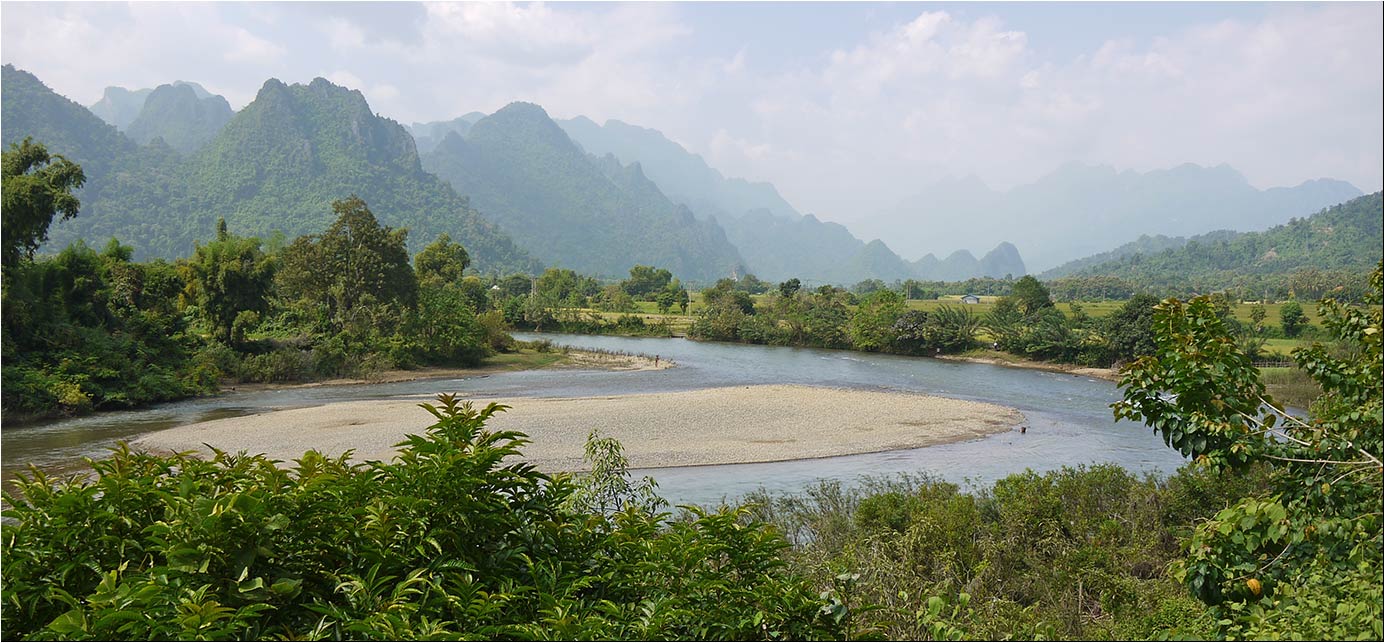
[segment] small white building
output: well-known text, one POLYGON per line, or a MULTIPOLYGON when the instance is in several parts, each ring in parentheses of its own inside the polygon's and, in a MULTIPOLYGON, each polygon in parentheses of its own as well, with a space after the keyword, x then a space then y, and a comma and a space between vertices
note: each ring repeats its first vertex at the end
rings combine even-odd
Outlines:
POLYGON ((964 304, 979 304, 981 300, 979 296, 972 294, 968 294, 961 297, 961 302, 964 304))

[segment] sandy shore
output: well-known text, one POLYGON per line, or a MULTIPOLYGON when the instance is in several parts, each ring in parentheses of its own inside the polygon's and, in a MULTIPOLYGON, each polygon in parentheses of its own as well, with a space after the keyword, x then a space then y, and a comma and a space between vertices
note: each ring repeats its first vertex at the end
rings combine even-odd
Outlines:
POLYGON ((945 360, 996 365, 1015 368, 1019 368, 1069 374, 1113 381, 1119 381, 1120 375, 1118 369, 1085 367, 1074 365, 1034 361, 1002 353, 996 353, 997 357, 993 357, 974 355, 940 355, 935 358, 945 360))
MULTIPOLYGON (((584 441, 592 428, 621 441, 633 468, 645 468, 793 460, 913 448, 976 438, 1013 429, 1024 420, 1018 411, 997 405, 914 394, 802 386, 768 385, 709 389, 681 392, 582 398, 514 398, 475 401, 478 406, 494 400, 513 407, 490 421, 489 428, 521 430, 533 440, 524 450, 525 459, 546 471, 582 471, 584 441)), ((433 418, 416 405, 428 398, 404 400, 346 402, 203 422, 154 433, 135 441, 134 447, 164 451, 205 450, 204 443, 232 452, 244 450, 288 462, 312 448, 333 455, 354 448, 356 460, 389 459, 406 433, 421 433, 433 418)))
POLYGON ((565 368, 634 371, 663 370, 677 365, 671 360, 662 359, 641 355, 596 352, 577 349, 554 348, 552 353, 557 361, 551 364, 533 366, 523 363, 493 362, 471 367, 426 367, 406 370, 400 369, 382 371, 365 378, 337 378, 310 382, 290 383, 236 383, 223 386, 222 392, 254 392, 271 390, 404 382, 429 379, 450 379, 530 368, 565 368))

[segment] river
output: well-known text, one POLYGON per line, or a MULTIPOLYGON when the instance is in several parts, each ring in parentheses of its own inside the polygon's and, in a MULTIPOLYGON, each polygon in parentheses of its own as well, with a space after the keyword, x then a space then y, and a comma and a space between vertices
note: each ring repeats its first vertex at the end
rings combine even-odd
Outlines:
MULTIPOLYGON (((0 434, 0 454, 6 480, 30 462, 48 470, 75 470, 84 456, 99 457, 118 441, 192 422, 343 401, 378 399, 448 391, 476 397, 518 396, 570 397, 687 390, 722 386, 784 383, 923 393, 1002 404, 1019 409, 1027 417, 1027 433, 1007 432, 976 440, 918 449, 788 462, 640 470, 634 474, 651 476, 659 483, 661 494, 673 503, 715 504, 763 488, 776 492, 794 492, 819 479, 854 480, 860 476, 927 472, 961 484, 983 485, 1026 468, 1043 471, 1071 465, 1113 462, 1135 472, 1170 473, 1185 461, 1150 430, 1131 422, 1113 422, 1109 404, 1120 397, 1112 382, 1085 377, 991 365, 841 351, 699 342, 678 338, 645 338, 519 333, 520 340, 543 338, 562 345, 654 355, 675 361, 677 368, 653 371, 604 371, 557 369, 505 372, 467 378, 234 393, 151 407, 5 428, 0 434)), ((418 429, 430 419, 420 410, 418 429)))

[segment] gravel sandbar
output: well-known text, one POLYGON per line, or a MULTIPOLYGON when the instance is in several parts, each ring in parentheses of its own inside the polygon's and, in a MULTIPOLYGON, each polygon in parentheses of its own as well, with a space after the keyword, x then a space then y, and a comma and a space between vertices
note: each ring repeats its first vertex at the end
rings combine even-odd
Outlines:
MULTIPOLYGON (((490 420, 488 428, 521 430, 533 441, 524 448, 525 459, 546 471, 583 471, 584 442, 592 428, 621 442, 633 468, 645 468, 795 460, 913 448, 971 439, 1009 430, 1024 421, 1019 411, 997 405, 917 394, 791 385, 759 385, 606 397, 475 399, 477 407, 494 400, 513 407, 490 420)), ((387 460, 395 454, 394 446, 408 433, 421 434, 434 418, 416 405, 428 399, 353 401, 202 422, 153 433, 134 442, 136 447, 165 451, 205 450, 204 443, 229 452, 249 451, 289 463, 311 448, 332 456, 354 449, 354 460, 387 460)))

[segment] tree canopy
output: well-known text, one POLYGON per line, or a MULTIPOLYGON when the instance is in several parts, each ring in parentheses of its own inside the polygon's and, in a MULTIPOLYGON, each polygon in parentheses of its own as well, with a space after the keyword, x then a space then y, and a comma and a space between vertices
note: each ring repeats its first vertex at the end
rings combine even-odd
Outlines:
POLYGON ((1289 413, 1266 392, 1260 376, 1210 297, 1198 297, 1186 302, 1170 298, 1154 309, 1155 352, 1130 363, 1122 373, 1123 399, 1114 405, 1116 417, 1141 421, 1161 435, 1168 445, 1211 469, 1238 471, 1255 464, 1272 467, 1272 484, 1261 492, 1238 501, 1197 527, 1176 572, 1194 594, 1216 609, 1226 635, 1233 638, 1381 639, 1382 515, 1383 483, 1382 424, 1382 271, 1378 265, 1371 278, 1372 294, 1365 307, 1350 307, 1329 298, 1319 303, 1319 314, 1337 339, 1337 348, 1317 344, 1294 351, 1294 360, 1323 390, 1307 418, 1289 413))
POLYGON ((26 139, 0 154, 3 186, 3 265, 9 267, 28 257, 47 240, 49 228, 55 216, 62 220, 75 217, 81 204, 73 192, 81 187, 86 180, 82 168, 60 155, 51 155, 43 144, 26 139))

